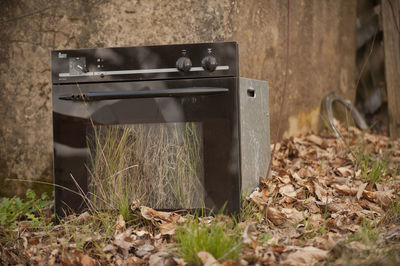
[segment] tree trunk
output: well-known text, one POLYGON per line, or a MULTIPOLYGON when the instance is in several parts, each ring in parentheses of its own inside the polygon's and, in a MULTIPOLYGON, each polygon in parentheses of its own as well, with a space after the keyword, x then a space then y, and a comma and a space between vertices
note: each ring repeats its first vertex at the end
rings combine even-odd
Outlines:
POLYGON ((384 39, 385 61, 385 66, 386 84, 388 99, 389 125, 389 131, 391 138, 400 138, 400 29, 400 0, 382 0, 382 18, 384 39))

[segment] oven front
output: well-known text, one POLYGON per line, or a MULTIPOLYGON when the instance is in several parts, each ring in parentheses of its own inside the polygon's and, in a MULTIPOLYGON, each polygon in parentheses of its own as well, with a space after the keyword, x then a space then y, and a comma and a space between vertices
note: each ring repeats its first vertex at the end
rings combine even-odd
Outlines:
POLYGON ((81 212, 89 207, 100 209, 112 209, 135 202, 159 210, 200 209, 216 211, 223 207, 230 213, 240 212, 240 153, 238 121, 238 77, 217 77, 210 78, 158 80, 125 82, 66 84, 53 85, 54 174, 56 209, 57 214, 63 216, 71 212, 81 212))

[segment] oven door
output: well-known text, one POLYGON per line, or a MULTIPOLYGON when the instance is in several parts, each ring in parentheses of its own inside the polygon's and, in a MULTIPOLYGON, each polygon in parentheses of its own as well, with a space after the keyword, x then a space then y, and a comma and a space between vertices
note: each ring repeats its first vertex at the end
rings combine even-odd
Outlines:
POLYGON ((238 78, 197 79, 80 84, 54 85, 53 90, 54 173, 56 213, 62 216, 71 212, 81 212, 89 207, 100 209, 124 208, 134 202, 160 210, 196 209, 217 210, 224 206, 226 212, 234 213, 240 211, 240 163, 238 117, 238 78))

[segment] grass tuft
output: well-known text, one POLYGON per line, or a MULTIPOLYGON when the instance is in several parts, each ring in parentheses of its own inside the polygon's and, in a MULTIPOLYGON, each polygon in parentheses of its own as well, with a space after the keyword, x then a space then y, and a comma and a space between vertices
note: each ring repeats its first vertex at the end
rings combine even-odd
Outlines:
POLYGON ((348 238, 348 242, 357 241, 358 241, 366 245, 370 245, 375 244, 379 237, 377 229, 377 223, 374 221, 370 221, 365 218, 363 218, 361 224, 361 226, 358 232, 351 234, 348 238))
POLYGON ((221 221, 208 224, 199 222, 197 218, 196 218, 189 221, 177 230, 177 241, 180 247, 180 255, 187 263, 194 263, 200 265, 201 261, 197 255, 198 252, 203 251, 208 252, 221 262, 227 260, 237 260, 237 258, 241 248, 241 238, 237 228, 233 223, 228 223, 221 221))
POLYGON ((109 209, 117 209, 123 215, 125 220, 131 220, 131 214, 130 206, 133 201, 139 201, 143 205, 158 209, 204 208, 204 200, 201 129, 196 123, 173 123, 175 124, 162 125, 154 124, 95 126, 88 133, 88 146, 90 150, 90 161, 87 167, 90 174, 89 183, 91 198, 94 207, 99 210, 109 209))

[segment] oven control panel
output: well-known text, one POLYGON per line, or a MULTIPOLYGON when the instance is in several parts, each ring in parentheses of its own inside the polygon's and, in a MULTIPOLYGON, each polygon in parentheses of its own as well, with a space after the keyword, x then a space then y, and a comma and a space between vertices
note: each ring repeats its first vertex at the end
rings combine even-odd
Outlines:
POLYGON ((53 84, 89 82, 123 81, 168 79, 239 76, 238 69, 238 50, 236 42, 221 42, 219 43, 207 43, 149 46, 104 48, 68 50, 60 50, 52 51, 51 55, 52 79, 53 84))

